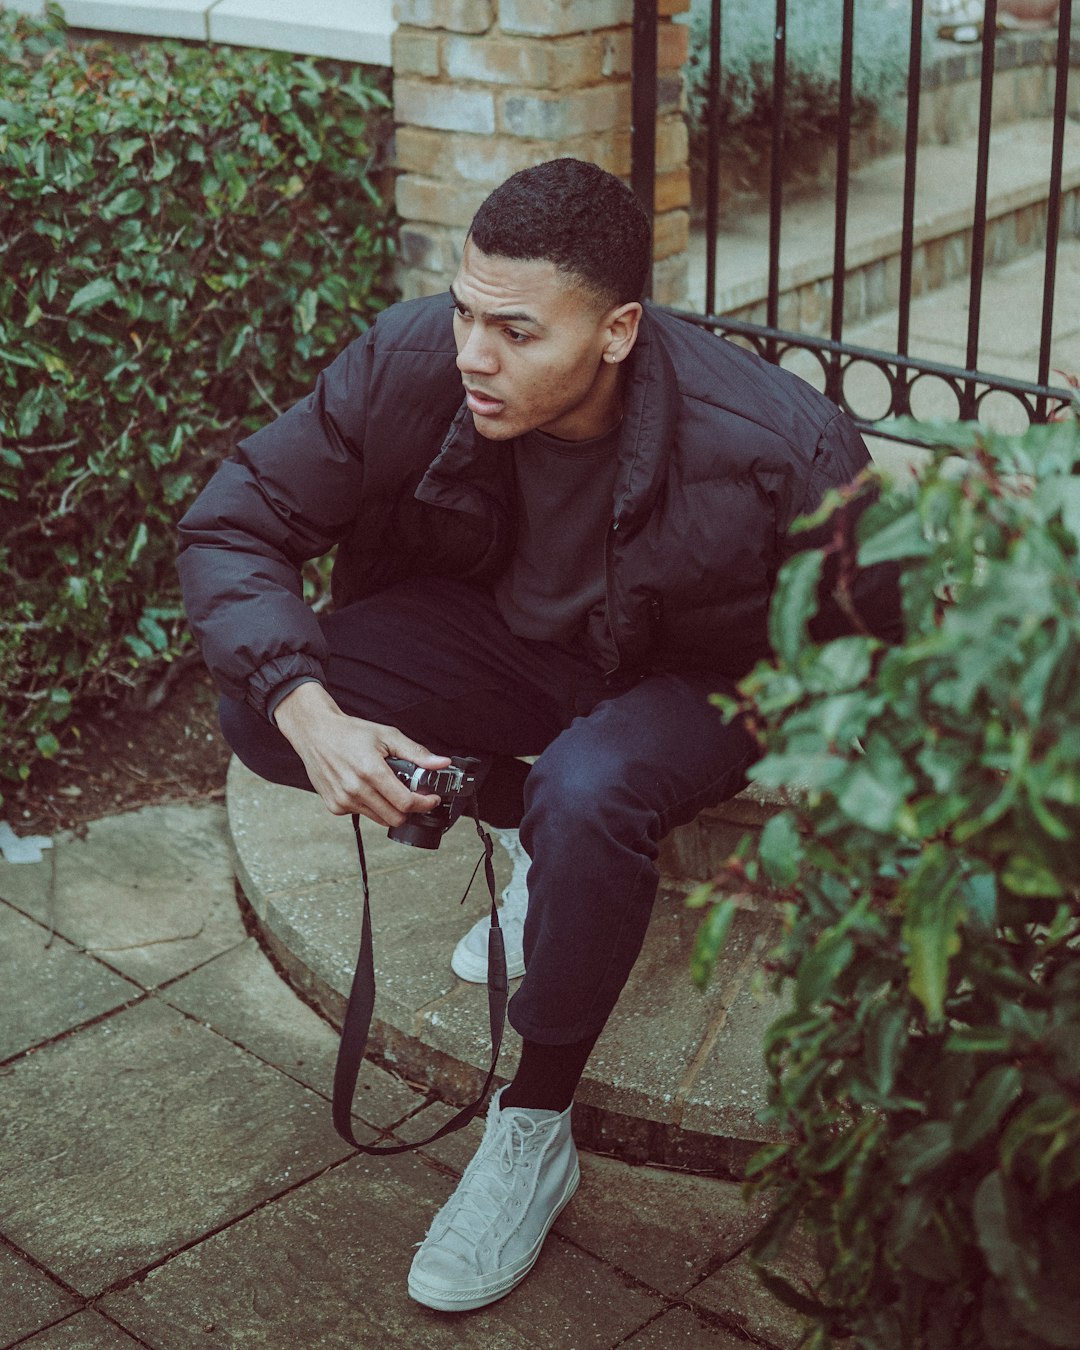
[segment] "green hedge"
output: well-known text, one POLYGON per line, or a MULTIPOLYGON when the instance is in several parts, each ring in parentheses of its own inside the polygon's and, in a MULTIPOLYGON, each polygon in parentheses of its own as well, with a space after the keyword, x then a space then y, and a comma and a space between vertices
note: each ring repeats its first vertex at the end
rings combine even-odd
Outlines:
POLYGON ((133 50, 70 41, 56 11, 43 23, 0 11, 0 565, 7 581, 0 599, 0 775, 26 778, 36 758, 55 754, 76 729, 72 718, 88 701, 139 689, 189 646, 174 571, 174 522, 235 437, 306 392, 318 370, 390 300, 391 220, 377 189, 390 122, 382 75, 264 52, 157 42, 133 50))
MULTIPOLYGON (((764 1149, 750 1166, 775 1215, 750 1248, 770 1288, 809 1319, 805 1346, 820 1350, 839 1342, 885 1350, 1080 1350, 1080 1293, 1074 1273, 1080 1244, 1080 422, 1070 421, 1009 438, 973 424, 900 424, 899 434, 929 436, 941 443, 914 482, 888 483, 863 519, 858 557, 865 563, 894 559, 902 570, 906 640, 889 650, 865 634, 815 646, 806 636, 823 555, 802 553, 781 572, 769 622, 778 658, 747 678, 733 707, 754 717, 767 751, 750 776, 767 787, 801 784, 805 791, 726 869, 721 890, 758 893, 780 907, 784 935, 770 962, 792 1001, 764 1038, 772 1122, 781 1141, 764 1149), (815 1240, 822 1267, 817 1281, 797 1288, 768 1270, 797 1221, 815 1240)), ((729 898, 711 908, 697 950, 698 974, 706 975, 733 916, 729 898)))

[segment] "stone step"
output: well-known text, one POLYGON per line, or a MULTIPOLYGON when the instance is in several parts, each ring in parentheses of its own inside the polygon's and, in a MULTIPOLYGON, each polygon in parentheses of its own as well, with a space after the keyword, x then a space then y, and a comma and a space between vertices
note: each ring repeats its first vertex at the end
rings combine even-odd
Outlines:
POLYGON ((773 790, 752 784, 742 792, 717 807, 704 809, 694 821, 671 832, 661 843, 659 863, 666 882, 671 889, 685 891, 699 883, 713 878, 735 850, 745 833, 758 834, 772 815, 783 809, 787 798, 773 790))
MULTIPOLYGON (((976 137, 980 126, 982 47, 930 38, 924 51, 918 118, 919 145, 948 145, 976 137)), ((1056 25, 1040 32, 999 33, 995 48, 991 122, 994 129, 1019 120, 1052 118, 1055 104, 1056 25)), ((871 122, 853 127, 849 144, 850 168, 856 170, 882 156, 901 153, 906 140, 907 90, 897 94, 871 122)), ((771 155, 766 151, 754 165, 727 155, 721 144, 720 211, 745 209, 768 199, 771 155)), ((789 166, 793 181, 827 190, 835 180, 838 155, 835 139, 829 136, 824 142, 801 146, 801 157, 789 166)), ((1068 99, 1069 115, 1080 116, 1080 15, 1075 21, 1068 99)), ((704 174, 693 174, 693 208, 699 225, 703 222, 705 206, 704 174)))
MULTIPOLYGON (((749 902, 741 909, 707 990, 698 992, 690 978, 690 957, 701 915, 683 904, 686 886, 681 881, 661 890, 641 957, 590 1060, 575 1102, 575 1135, 584 1147, 636 1160, 738 1177, 758 1145, 773 1136, 757 1117, 767 1098, 761 1047, 765 1031, 785 1006, 762 986, 761 962, 778 937, 778 916, 749 902)), ((490 1054, 486 991, 456 979, 448 963, 455 942, 487 908, 482 882, 459 904, 480 848, 471 822, 460 821, 444 838, 440 850, 429 853, 388 842, 385 831, 369 825, 363 830, 370 878, 377 995, 369 1049, 374 1060, 456 1104, 473 1099, 482 1084, 490 1054)), ((356 852, 349 820, 331 817, 313 795, 262 782, 234 760, 227 781, 228 820, 236 873, 261 937, 292 984, 340 1028, 359 943, 361 899, 356 852)), ((513 1074, 517 1037, 508 1035, 498 1071, 502 1080, 513 1074)), ((497 845, 494 857, 498 887, 509 881, 510 861, 497 845)))
MULTIPOLYGON (((977 135, 980 119, 982 44, 962 44, 933 38, 924 51, 918 125, 920 142, 946 144, 977 135)), ((992 124, 995 128, 1017 120, 1051 117, 1053 113, 1056 89, 1057 22, 1037 31, 999 32, 995 43, 995 65, 992 96, 992 124)), ((1068 106, 1073 117, 1080 111, 1080 14, 1074 17, 1068 106)), ((889 141, 883 148, 901 149, 907 96, 898 99, 883 137, 889 141)))
MULTIPOLYGON (((847 221, 845 324, 862 322, 897 306, 899 297, 904 160, 901 153, 876 158, 852 176, 847 221)), ((919 151, 914 229, 913 294, 919 296, 965 276, 969 273, 976 178, 976 138, 970 137, 951 145, 924 145, 919 151)), ((997 128, 991 137, 985 264, 991 269, 1045 245, 1048 188, 1053 128, 1050 119, 1025 119, 997 128)), ((831 321, 835 205, 831 192, 818 190, 785 203, 781 238, 779 327, 814 334, 827 334, 831 321)), ((764 324, 768 286, 768 209, 761 204, 725 219, 716 241, 717 279, 715 312, 764 324)), ((1080 123, 1065 122, 1061 238, 1080 238, 1080 123)), ((702 313, 705 299, 706 239, 701 228, 691 234, 689 272, 690 308, 702 313)))

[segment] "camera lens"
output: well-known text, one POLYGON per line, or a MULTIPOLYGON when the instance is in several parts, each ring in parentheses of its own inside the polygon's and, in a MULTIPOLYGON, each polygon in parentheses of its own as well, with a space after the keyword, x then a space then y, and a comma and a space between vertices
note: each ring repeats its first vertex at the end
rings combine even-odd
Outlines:
POLYGON ((442 818, 430 812, 410 816, 403 824, 388 830, 388 837, 396 842, 413 847, 431 850, 438 849, 444 829, 444 822, 442 818))

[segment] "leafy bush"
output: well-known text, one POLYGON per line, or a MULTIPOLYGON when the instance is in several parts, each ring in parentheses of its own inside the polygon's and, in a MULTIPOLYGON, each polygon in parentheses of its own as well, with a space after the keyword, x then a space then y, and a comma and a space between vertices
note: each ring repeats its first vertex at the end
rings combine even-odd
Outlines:
MULTIPOLYGON (((723 173, 741 189, 761 188, 771 157, 776 0, 726 0, 722 7, 720 115, 723 173)), ((843 0, 802 0, 788 4, 784 99, 785 173, 816 166, 822 152, 835 144, 839 106, 843 0)), ((896 97, 906 85, 911 13, 908 6, 875 3, 856 6, 853 54, 853 129, 867 126, 877 119, 896 120, 896 97)), ((687 108, 690 126, 692 163, 700 180, 705 160, 710 23, 713 0, 691 0, 690 49, 686 70, 687 108)))
POLYGON ((70 43, 56 14, 45 24, 0 11, 0 563, 6 579, 0 607, 0 775, 24 778, 37 756, 55 754, 79 704, 141 687, 188 645, 174 572, 174 522, 224 450, 242 433, 307 391, 317 370, 391 298, 386 278, 391 233, 377 183, 388 120, 382 78, 282 55, 160 42, 132 51, 70 43))
MULTIPOLYGON (((770 1287, 814 1319, 805 1344, 821 1348, 845 1333, 874 1350, 1080 1347, 1080 1295, 1073 1273, 1080 1240, 1080 554, 1080 425, 1075 420, 1006 438, 974 424, 932 428, 944 443, 914 487, 885 485, 861 532, 860 559, 900 561, 908 637, 895 649, 858 635, 815 646, 805 637, 822 553, 799 555, 782 573, 770 620, 779 660, 747 677, 737 707, 757 720, 767 752, 750 775, 761 784, 805 790, 731 861, 719 887, 768 894, 782 906, 784 934, 772 967, 792 994, 791 1011, 772 1025, 766 1043, 771 1119, 783 1141, 764 1148, 752 1164, 753 1186, 773 1193, 775 1217, 755 1240, 754 1255, 766 1263, 798 1222, 817 1239, 824 1272, 815 1288, 796 1289, 772 1277, 770 1287)), ((718 901, 703 927, 701 946, 714 946, 735 902, 718 901)))

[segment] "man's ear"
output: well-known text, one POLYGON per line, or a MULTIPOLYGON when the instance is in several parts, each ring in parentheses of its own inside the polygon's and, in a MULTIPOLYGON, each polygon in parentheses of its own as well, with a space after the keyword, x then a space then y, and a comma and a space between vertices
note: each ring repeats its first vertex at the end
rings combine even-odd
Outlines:
POLYGON ((632 350, 637 338, 643 307, 640 302, 629 302, 611 310, 605 320, 606 338, 603 355, 605 362, 616 364, 625 360, 632 350))

